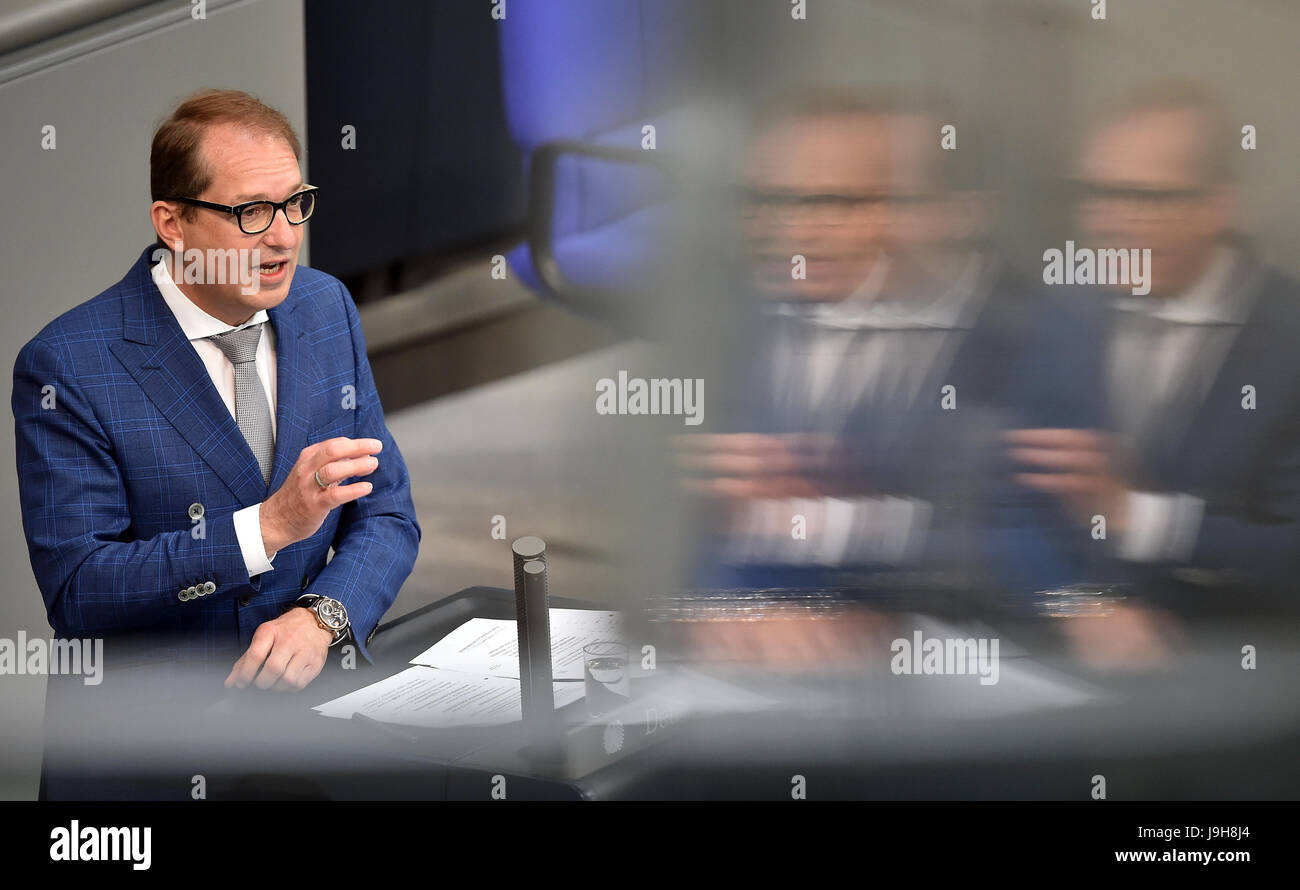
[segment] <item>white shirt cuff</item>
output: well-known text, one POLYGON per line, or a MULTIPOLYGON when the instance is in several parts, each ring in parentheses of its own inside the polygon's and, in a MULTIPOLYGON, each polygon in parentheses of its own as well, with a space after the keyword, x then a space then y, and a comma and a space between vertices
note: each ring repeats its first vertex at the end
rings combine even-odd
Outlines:
POLYGON ((235 512, 233 517, 235 530, 245 564, 250 578, 273 569, 272 561, 276 553, 267 554, 265 548, 260 528, 260 503, 235 512))
POLYGON ((732 565, 744 563, 835 566, 852 563, 878 562, 897 565, 915 560, 922 550, 932 511, 929 503, 911 498, 877 497, 852 499, 825 497, 819 498, 761 499, 749 502, 722 555, 723 561, 732 565), (804 516, 807 538, 793 537, 793 517, 804 516))
POLYGON ((886 496, 884 497, 862 498, 844 502, 842 522, 851 523, 852 534, 846 536, 847 547, 840 555, 840 561, 853 563, 878 562, 894 565, 902 565, 915 561, 921 555, 933 508, 929 503, 918 499, 886 496))
POLYGON ((1119 555, 1131 561, 1184 561, 1189 558, 1195 546, 1204 510, 1204 500, 1185 494, 1159 494, 1147 492, 1130 492, 1128 496, 1128 528, 1119 543, 1119 555))

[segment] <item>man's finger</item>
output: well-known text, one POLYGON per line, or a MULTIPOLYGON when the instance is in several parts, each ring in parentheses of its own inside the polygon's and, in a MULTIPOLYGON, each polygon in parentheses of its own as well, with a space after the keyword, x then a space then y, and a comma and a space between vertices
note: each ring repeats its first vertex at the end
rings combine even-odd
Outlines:
POLYGON ((678 458, 683 469, 721 476, 746 477, 760 477, 806 473, 815 471, 823 466, 821 461, 781 450, 762 454, 716 454, 684 455, 678 458))
POLYGON ((304 688, 312 682, 321 672, 324 666, 324 662, 313 657, 302 667, 299 673, 298 680, 299 688, 304 688))
POLYGON ((311 665, 311 654, 305 650, 300 650, 291 657, 282 674, 272 688, 277 691, 298 691, 306 685, 304 677, 311 665))
POLYGON ((1043 492, 1060 495, 1076 495, 1093 493, 1096 487, 1095 477, 1088 475, 1063 473, 1061 474, 1016 474, 1015 479, 1018 483, 1043 492))
POLYGON ((289 658, 281 674, 271 686, 272 691, 296 691, 295 683, 296 677, 302 665, 301 653, 293 653, 289 658))
POLYGON ((370 438, 352 439, 345 437, 336 437, 308 447, 315 450, 312 455, 311 463, 317 466, 336 460, 356 458, 379 453, 384 445, 381 440, 370 438))
POLYGON ((725 434, 693 434, 677 436, 674 440, 681 451, 738 454, 764 454, 785 449, 777 437, 765 434, 745 433, 729 433, 725 434))
POLYGON ((315 471, 320 483, 327 487, 348 478, 370 474, 377 469, 379 462, 377 458, 368 455, 363 457, 333 461, 319 466, 315 471))
POLYGON ((282 652, 283 646, 277 646, 266 660, 254 683, 257 688, 264 690, 271 688, 282 676, 292 655, 282 652))
POLYGON ((707 490, 718 496, 743 500, 800 497, 818 497, 820 492, 816 485, 806 479, 796 476, 775 476, 756 479, 721 478, 710 480, 706 483, 707 490))
POLYGON ((740 477, 758 475, 768 472, 768 459, 764 457, 731 453, 719 454, 684 455, 679 461, 683 468, 691 471, 715 475, 734 476, 740 477))
POLYGON ((820 433, 790 433, 773 437, 789 452, 820 455, 842 449, 843 443, 839 437, 820 433))
POLYGON ((1106 456, 1103 452, 1062 448, 1013 448, 1010 452, 1011 456, 1022 463, 1065 471, 1088 472, 1100 473, 1106 469, 1106 456))
POLYGON ((1036 428, 1010 430, 1003 433, 1004 439, 1012 444, 1030 447, 1053 448, 1071 448, 1083 450, 1095 450, 1105 448, 1106 438, 1095 431, 1076 429, 1036 428))
POLYGON ((238 659, 226 681, 226 686, 234 686, 245 689, 251 682, 272 648, 275 633, 263 624, 255 633, 247 651, 238 659))
POLYGON ((367 481, 363 481, 344 485, 338 485, 328 488, 329 498, 335 507, 348 503, 369 494, 373 489, 373 484, 367 481))

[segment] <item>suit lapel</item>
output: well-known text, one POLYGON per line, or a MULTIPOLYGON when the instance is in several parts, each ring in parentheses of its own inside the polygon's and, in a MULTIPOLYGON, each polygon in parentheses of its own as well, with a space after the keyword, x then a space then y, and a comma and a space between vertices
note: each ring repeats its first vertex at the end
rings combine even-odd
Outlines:
POLYGON ((1262 409, 1254 411, 1242 410, 1243 384, 1255 384, 1271 378, 1268 367, 1270 356, 1285 355, 1291 347, 1289 340, 1293 333, 1284 327, 1272 323, 1264 274, 1258 273, 1242 291, 1241 298, 1256 300, 1253 310, 1233 340, 1211 385, 1202 400, 1193 407, 1190 421, 1181 427, 1181 433, 1171 445, 1175 466, 1190 478, 1200 478, 1207 472, 1207 464, 1239 450, 1229 441, 1234 437, 1256 433, 1279 410, 1276 396, 1262 409))
POLYGON ((292 294, 279 305, 269 310, 268 314, 276 333, 277 367, 277 416, 276 439, 270 488, 272 493, 283 484, 303 448, 309 444, 311 421, 309 393, 320 378, 315 361, 303 340, 305 332, 298 319, 296 311, 300 303, 292 294))
POLYGON ((123 284, 123 340, 112 344, 113 351, 150 400, 240 501, 249 505, 265 498, 265 490, 255 457, 212 382, 205 367, 152 280, 147 250, 123 284))
POLYGON ((144 393, 241 503, 248 505, 262 501, 281 484, 307 439, 309 423, 305 390, 311 385, 310 371, 299 341, 303 333, 293 320, 294 294, 268 313, 277 334, 277 437, 270 488, 264 483, 257 460, 209 376, 207 370, 153 282, 149 259, 151 250, 146 250, 123 283, 123 340, 110 346, 144 393))

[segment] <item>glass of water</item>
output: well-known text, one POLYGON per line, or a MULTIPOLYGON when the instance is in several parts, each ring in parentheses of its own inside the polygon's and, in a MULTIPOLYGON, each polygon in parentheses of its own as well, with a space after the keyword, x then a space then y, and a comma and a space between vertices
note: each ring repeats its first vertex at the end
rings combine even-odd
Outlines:
POLYGON ((628 650, 626 644, 610 641, 590 643, 583 648, 585 690, 588 714, 593 717, 599 717, 626 703, 630 697, 630 685, 628 673, 628 650))

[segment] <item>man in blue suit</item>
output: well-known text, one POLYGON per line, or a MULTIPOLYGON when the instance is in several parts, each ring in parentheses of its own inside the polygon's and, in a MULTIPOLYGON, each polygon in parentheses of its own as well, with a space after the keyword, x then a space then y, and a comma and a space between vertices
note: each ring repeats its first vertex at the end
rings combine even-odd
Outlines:
POLYGON ((1091 543, 1048 496, 1017 483, 1000 433, 1023 426, 1093 427, 1100 423, 1099 363, 1100 313, 1016 275, 987 244, 992 199, 977 187, 976 170, 954 169, 959 154, 940 150, 938 134, 946 117, 927 104, 833 92, 804 97, 764 119, 745 167, 745 243, 764 318, 751 323, 752 372, 743 376, 751 404, 741 412, 744 434, 685 438, 683 460, 694 487, 722 502, 725 517, 702 547, 702 574, 711 585, 754 587, 870 586, 895 589, 904 582, 890 571, 960 580, 965 598, 988 592, 1016 610, 1029 607, 1033 591, 1086 578, 1091 543))
MULTIPOLYGON (((1263 264, 1234 228, 1238 217, 1229 160, 1239 135, 1215 97, 1193 83, 1172 82, 1148 85, 1107 107, 1085 139, 1077 168, 1080 234, 1095 246, 1149 249, 1149 294, 1136 296, 1126 282, 1113 283, 1106 295, 1111 305, 1107 367, 1114 428, 1111 435, 1044 429, 1015 432, 1016 457, 1024 462, 1023 481, 1057 497, 1082 521, 1093 515, 1106 515, 1116 554, 1149 599, 1177 613, 1228 612, 1248 616, 1263 608, 1294 608, 1293 582, 1300 560, 1300 356, 1292 343, 1300 318, 1300 284, 1263 264)), ((1151 648, 1151 620, 1134 617, 1133 649, 1151 648)))
POLYGON ((23 520, 32 564, 56 636, 143 642, 146 657, 231 665, 225 686, 301 690, 319 674, 332 647, 352 644, 367 659, 366 643, 413 567, 420 536, 403 459, 385 424, 354 302, 339 280, 297 264, 302 237, 317 192, 302 179, 299 141, 284 116, 242 92, 204 91, 188 98, 155 133, 151 153, 151 219, 158 237, 117 284, 54 320, 23 348, 16 362, 12 395, 23 520))

